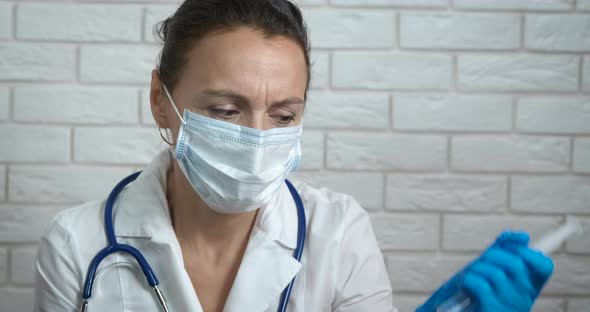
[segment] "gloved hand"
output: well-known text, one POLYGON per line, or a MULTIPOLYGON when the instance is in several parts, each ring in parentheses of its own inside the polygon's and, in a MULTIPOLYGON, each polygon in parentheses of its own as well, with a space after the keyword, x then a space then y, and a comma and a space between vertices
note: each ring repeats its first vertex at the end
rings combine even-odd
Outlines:
POLYGON ((477 258, 456 274, 438 289, 423 305, 416 309, 416 312, 436 312, 437 307, 461 291, 469 295, 473 303, 464 311, 485 312, 529 312, 544 285, 551 275, 553 270, 553 263, 551 259, 539 252, 528 248, 529 236, 523 232, 503 232, 494 243, 477 258))

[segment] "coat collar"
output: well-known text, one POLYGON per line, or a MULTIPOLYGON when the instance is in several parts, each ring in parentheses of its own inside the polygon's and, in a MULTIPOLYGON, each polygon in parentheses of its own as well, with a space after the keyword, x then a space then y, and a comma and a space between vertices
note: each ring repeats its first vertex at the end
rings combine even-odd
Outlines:
MULTIPOLYGON (((173 159, 172 153, 167 149, 160 152, 134 182, 129 185, 119 196, 115 203, 113 215, 116 237, 133 237, 150 238, 163 233, 174 233, 166 197, 167 181, 167 171, 173 159)), ((255 222, 255 227, 262 231, 270 238, 285 248, 295 249, 297 240, 297 215, 296 206, 287 186, 284 182, 280 188, 267 205, 261 207, 255 222)))
MULTIPOLYGON (((287 186, 284 184, 267 205, 260 208, 241 263, 224 308, 225 312, 242 311, 263 311, 278 301, 282 291, 300 270, 302 265, 291 255, 296 246, 297 234, 297 214, 296 207, 287 186)), ((173 258, 178 259, 179 267, 173 270, 169 267, 160 269, 169 269, 175 272, 185 272, 180 248, 173 229, 165 192, 167 184, 167 171, 173 159, 171 152, 165 149, 149 165, 119 196, 114 208, 115 236, 130 238, 149 238, 156 245, 160 244, 169 245, 174 254, 173 258)), ((198 311, 198 299, 193 292, 183 291, 181 301, 187 311, 198 311)), ((188 289, 192 286, 188 274, 182 274, 177 281, 164 278, 163 282, 172 284, 180 282, 183 289, 188 289)))

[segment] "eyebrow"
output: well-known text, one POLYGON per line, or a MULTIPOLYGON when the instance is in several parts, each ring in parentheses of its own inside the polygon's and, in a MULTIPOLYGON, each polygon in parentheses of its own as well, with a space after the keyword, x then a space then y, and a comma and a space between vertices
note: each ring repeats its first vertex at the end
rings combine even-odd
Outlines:
MULTIPOLYGON (((202 91, 202 94, 207 96, 222 97, 233 100, 239 104, 245 104, 249 103, 248 98, 243 95, 227 89, 206 89, 202 91)), ((289 97, 285 99, 277 101, 272 103, 271 106, 284 106, 290 104, 304 104, 305 102, 304 100, 298 97, 289 97)))

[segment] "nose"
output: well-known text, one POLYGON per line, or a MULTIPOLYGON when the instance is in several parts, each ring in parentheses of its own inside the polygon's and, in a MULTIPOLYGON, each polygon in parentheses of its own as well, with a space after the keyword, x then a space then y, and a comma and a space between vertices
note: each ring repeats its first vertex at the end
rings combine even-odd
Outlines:
POLYGON ((244 122, 242 125, 246 127, 253 128, 259 130, 267 130, 273 127, 272 123, 266 118, 266 112, 264 111, 253 111, 244 122))

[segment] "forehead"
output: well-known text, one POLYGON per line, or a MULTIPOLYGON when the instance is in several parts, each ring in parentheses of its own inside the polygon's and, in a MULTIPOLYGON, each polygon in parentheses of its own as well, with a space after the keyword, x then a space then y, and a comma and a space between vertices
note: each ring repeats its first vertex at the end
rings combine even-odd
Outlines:
POLYGON ((260 87, 269 91, 286 89, 292 93, 304 94, 307 80, 307 70, 303 50, 294 40, 281 36, 266 37, 260 32, 245 27, 241 27, 233 30, 210 34, 199 40, 187 55, 186 64, 178 86, 187 85, 194 89, 215 88, 229 88, 246 94, 260 91, 260 87))

